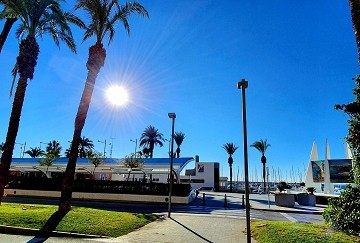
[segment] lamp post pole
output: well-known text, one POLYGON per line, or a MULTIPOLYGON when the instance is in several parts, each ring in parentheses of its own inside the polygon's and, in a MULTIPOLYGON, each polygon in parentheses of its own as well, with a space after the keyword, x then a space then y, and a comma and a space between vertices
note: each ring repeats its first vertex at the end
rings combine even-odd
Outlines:
POLYGON ((137 143, 137 138, 135 141, 131 139, 129 140, 135 143, 135 150, 134 155, 136 159, 137 155, 136 157, 137 143))
POLYGON ((246 224, 247 238, 247 242, 250 243, 251 241, 250 219, 250 212, 249 193, 249 189, 248 168, 248 155, 247 146, 248 148, 247 141, 247 132, 246 111, 246 101, 245 90, 248 86, 248 82, 244 79, 243 79, 237 83, 237 87, 238 89, 242 89, 242 105, 243 115, 242 113, 243 119, 243 125, 244 145, 244 160, 245 180, 245 194, 246 208, 245 206, 246 212, 246 224))
POLYGON ((173 119, 172 120, 172 129, 171 144, 171 148, 170 165, 170 178, 169 189, 168 212, 168 216, 170 219, 171 215, 171 201, 173 182, 173 154, 174 136, 174 129, 176 114, 174 113, 168 113, 169 118, 173 119))
POLYGON ((103 141, 98 140, 98 142, 103 143, 104 143, 104 157, 106 157, 106 139, 103 141))

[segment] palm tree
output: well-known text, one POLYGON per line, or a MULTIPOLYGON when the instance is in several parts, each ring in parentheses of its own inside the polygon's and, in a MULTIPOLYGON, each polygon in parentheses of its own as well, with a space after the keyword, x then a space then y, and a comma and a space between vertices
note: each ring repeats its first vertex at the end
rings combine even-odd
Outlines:
POLYGON ((155 145, 159 145, 161 148, 163 145, 163 140, 164 142, 163 134, 158 131, 155 127, 150 125, 150 126, 147 127, 142 134, 140 140, 140 146, 149 146, 150 154, 150 158, 153 158, 153 152, 155 145))
MULTIPOLYGON (((17 20, 17 18, 11 8, 7 8, 5 12, 4 10, 4 13, 0 15, 0 19, 2 19, 6 18, 6 20, 2 31, 0 35, 0 54, 10 31, 13 25, 17 20)), ((0 4, 6 6, 6 1, 0 1, 0 4)))
POLYGON ((360 4, 359 0, 349 0, 349 3, 351 11, 352 22, 356 40, 357 44, 358 54, 359 65, 360 63, 360 4))
POLYGON ((264 192, 266 189, 266 165, 266 160, 265 153, 267 149, 267 148, 271 146, 268 142, 267 144, 267 139, 264 140, 260 139, 260 141, 256 141, 250 146, 255 148, 262 154, 261 161, 263 165, 263 184, 264 192))
POLYGON ((232 192, 232 168, 233 160, 232 156, 238 148, 237 146, 236 146, 232 143, 227 143, 223 145, 224 150, 225 149, 229 156, 228 161, 230 169, 230 192, 232 192))
POLYGON ((68 22, 81 23, 75 16, 69 13, 63 12, 60 6, 60 1, 56 0, 44 0, 40 1, 34 0, 3 0, 5 8, 0 13, 1 16, 7 9, 11 9, 20 20, 20 24, 16 33, 17 37, 21 39, 19 46, 19 54, 17 58, 17 68, 16 72, 20 75, 18 81, 13 103, 8 129, 4 146, 4 151, 1 157, 0 172, 0 204, 2 200, 4 192, 4 188, 7 183, 9 171, 11 163, 14 146, 18 131, 20 120, 28 79, 32 80, 37 62, 40 49, 36 38, 49 34, 52 38, 58 47, 61 41, 64 41, 71 51, 76 52, 76 48, 68 22))
POLYGON ((79 157, 82 158, 86 158, 88 154, 88 151, 91 151, 94 147, 93 141, 88 138, 87 139, 84 135, 80 140, 79 145, 79 157))
POLYGON ((32 158, 36 158, 40 156, 44 155, 44 151, 39 147, 35 147, 35 148, 30 147, 30 150, 27 150, 25 153, 29 155, 32 158))
MULTIPOLYGON (((148 18, 148 13, 143 6, 136 2, 128 2, 123 6, 119 4, 117 0, 78 0, 75 9, 78 10, 80 9, 85 11, 88 17, 90 17, 90 23, 87 25, 83 40, 84 41, 92 37, 95 37, 96 41, 94 45, 89 48, 89 55, 86 65, 88 72, 86 81, 75 120, 75 125, 70 152, 70 156, 64 176, 59 207, 59 215, 64 215, 70 210, 75 170, 78 155, 79 145, 81 139, 81 135, 86 119, 93 91, 95 84, 96 78, 104 64, 106 56, 106 51, 102 43, 105 37, 109 35, 109 45, 114 38, 116 22, 120 21, 129 35, 130 29, 128 21, 128 17, 133 13, 137 13, 148 18)), ((55 225, 46 225, 43 227, 50 229, 55 225)))
POLYGON ((180 156, 180 151, 181 153, 180 147, 185 137, 185 134, 182 132, 175 132, 174 137, 174 139, 177 145, 176 154, 177 154, 177 158, 181 157, 180 156))
POLYGON ((61 152, 62 148, 63 147, 61 147, 59 142, 55 140, 51 141, 47 144, 46 151, 47 154, 52 154, 56 157, 60 157, 61 152))

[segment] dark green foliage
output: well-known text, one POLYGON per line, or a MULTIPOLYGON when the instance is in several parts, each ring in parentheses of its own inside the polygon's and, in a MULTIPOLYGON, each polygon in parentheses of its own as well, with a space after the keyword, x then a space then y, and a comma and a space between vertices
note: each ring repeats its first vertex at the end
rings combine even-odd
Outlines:
POLYGON ((277 185, 277 187, 281 193, 283 191, 286 189, 290 189, 292 187, 285 182, 283 181, 281 182, 279 182, 281 183, 277 185))
POLYGON ((335 229, 343 231, 351 234, 360 236, 360 188, 353 187, 349 184, 346 188, 341 194, 339 198, 333 199, 329 199, 328 206, 325 210, 323 214, 325 222, 335 229))
POLYGON ((335 109, 343 110, 350 117, 348 121, 349 126, 348 133, 346 139, 352 151, 354 157, 352 175, 355 183, 359 188, 360 184, 360 76, 357 74, 356 81, 356 86, 353 90, 353 94, 355 95, 355 101, 348 104, 335 105, 335 109))

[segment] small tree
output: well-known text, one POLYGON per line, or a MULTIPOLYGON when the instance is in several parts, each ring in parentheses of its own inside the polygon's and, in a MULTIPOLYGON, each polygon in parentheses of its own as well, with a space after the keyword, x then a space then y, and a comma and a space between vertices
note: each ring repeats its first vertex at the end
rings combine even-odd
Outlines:
POLYGON ((94 166, 94 168, 91 174, 92 179, 95 179, 95 171, 97 167, 101 164, 103 164, 106 158, 101 152, 94 151, 92 150, 88 150, 86 153, 88 158, 94 166))
POLYGON ((127 181, 129 180, 130 174, 132 170, 132 169, 137 168, 139 169, 143 167, 144 161, 142 157, 141 156, 136 157, 134 153, 131 153, 131 154, 125 157, 124 166, 130 169, 129 170, 127 181))
POLYGON ((53 165, 54 161, 60 157, 55 155, 57 154, 50 153, 46 153, 48 154, 44 154, 44 158, 39 159, 39 165, 42 166, 46 166, 45 176, 46 175, 47 177, 47 174, 49 167, 53 165))

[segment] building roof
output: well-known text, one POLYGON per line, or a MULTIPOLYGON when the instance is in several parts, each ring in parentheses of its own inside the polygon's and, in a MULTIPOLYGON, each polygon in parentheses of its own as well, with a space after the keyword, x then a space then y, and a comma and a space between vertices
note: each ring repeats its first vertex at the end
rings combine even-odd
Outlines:
MULTIPOLYGON (((55 160, 53 164, 47 168, 47 166, 40 166, 39 162, 40 158, 13 158, 11 164, 10 171, 31 172, 39 171, 44 172, 46 171, 51 172, 64 172, 66 168, 68 162, 68 158, 61 157, 55 160)), ((131 173, 160 174, 169 174, 170 168, 170 158, 144 158, 144 163, 141 169, 133 169, 131 173)), ((125 158, 106 158, 103 164, 102 164, 95 168, 95 173, 112 174, 123 174, 129 172, 129 168, 124 165, 125 158)), ((76 173, 88 173, 93 172, 94 166, 88 158, 78 158, 76 166, 76 173)), ((181 170, 190 162, 194 160, 192 157, 186 157, 184 158, 173 158, 173 168, 176 173, 180 174, 181 170)))

